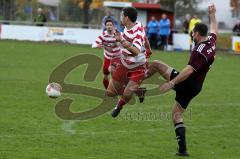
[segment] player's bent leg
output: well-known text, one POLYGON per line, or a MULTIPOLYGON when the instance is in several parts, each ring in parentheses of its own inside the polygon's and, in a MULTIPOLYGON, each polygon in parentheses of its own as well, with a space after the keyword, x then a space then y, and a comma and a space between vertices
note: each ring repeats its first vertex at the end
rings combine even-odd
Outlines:
POLYGON ((104 78, 103 79, 103 84, 106 90, 108 88, 109 82, 109 78, 108 77, 110 73, 109 69, 111 61, 111 60, 104 58, 103 69, 104 78))
POLYGON ((182 114, 184 113, 185 109, 184 110, 178 102, 176 102, 173 107, 172 112, 172 119, 175 126, 176 140, 177 138, 178 146, 178 151, 176 155, 181 156, 189 156, 189 154, 187 152, 186 140, 185 133, 186 135, 186 130, 185 126, 183 122, 183 118, 182 114))
POLYGON ((140 84, 137 83, 137 82, 130 80, 127 85, 123 93, 123 96, 122 96, 127 104, 130 100, 131 100, 132 96, 136 91, 137 89, 138 91, 138 89, 140 85, 140 84))
POLYGON ((109 83, 108 87, 105 94, 107 95, 105 96, 114 97, 120 95, 121 95, 123 90, 122 91, 123 85, 124 84, 120 84, 122 83, 115 81, 117 80, 111 79, 109 83))
POLYGON ((161 61, 155 60, 148 66, 148 70, 146 78, 148 78, 155 74, 157 72, 165 79, 169 81, 170 79, 171 73, 173 69, 173 68, 169 66, 163 62, 161 61))
POLYGON ((109 76, 105 74, 104 75, 103 80, 103 84, 106 90, 108 88, 109 82, 109 76))
POLYGON ((137 89, 139 88, 140 84, 138 84, 138 83, 131 80, 130 80, 127 85, 126 88, 125 88, 122 96, 119 100, 117 104, 117 105, 112 112, 112 117, 117 117, 124 105, 130 101, 132 97, 132 96, 137 89))

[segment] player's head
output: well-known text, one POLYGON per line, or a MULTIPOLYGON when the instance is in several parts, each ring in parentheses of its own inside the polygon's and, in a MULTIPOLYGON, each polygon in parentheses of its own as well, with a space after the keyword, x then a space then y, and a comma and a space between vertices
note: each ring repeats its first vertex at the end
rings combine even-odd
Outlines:
POLYGON ((208 29, 207 25, 206 25, 202 23, 197 23, 193 29, 193 34, 192 32, 193 39, 195 43, 199 43, 202 39, 203 38, 207 37, 208 33, 208 29))
POLYGON ((42 14, 43 13, 43 9, 42 8, 38 8, 37 10, 38 14, 42 14))
POLYGON ((105 24, 106 29, 108 32, 112 32, 114 29, 114 23, 112 19, 106 19, 105 24))
POLYGON ((138 14, 136 8, 132 7, 127 7, 123 9, 121 15, 121 21, 124 26, 125 26, 129 23, 135 23, 137 19, 138 14))
POLYGON ((157 20, 156 19, 155 16, 152 16, 151 19, 153 21, 157 20))
POLYGON ((191 19, 191 15, 190 14, 186 14, 185 17, 186 20, 190 20, 191 19))
POLYGON ((167 16, 164 12, 162 15, 162 19, 166 19, 167 17, 167 16))

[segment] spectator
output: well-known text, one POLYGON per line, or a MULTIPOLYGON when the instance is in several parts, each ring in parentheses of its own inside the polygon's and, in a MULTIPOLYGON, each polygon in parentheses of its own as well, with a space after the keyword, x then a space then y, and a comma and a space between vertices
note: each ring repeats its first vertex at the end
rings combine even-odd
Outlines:
POLYGON ((201 19, 198 18, 197 14, 194 14, 192 19, 190 20, 189 27, 189 33, 191 38, 190 51, 190 53, 193 47, 194 49, 194 45, 192 33, 193 29, 197 23, 201 23, 201 19))
POLYGON ((164 14, 166 13, 162 14, 162 18, 159 23, 159 27, 160 31, 159 29, 160 41, 161 41, 160 45, 160 49, 165 50, 163 49, 167 49, 168 41, 168 37, 170 34, 170 20, 168 19, 166 14, 164 14))
POLYGON ((238 36, 240 36, 240 21, 239 19, 237 23, 233 28, 233 33, 238 36))
POLYGON ((147 26, 148 28, 148 32, 149 36, 150 44, 151 47, 156 49, 157 47, 157 40, 158 26, 158 22, 154 16, 152 16, 151 19, 151 21, 149 21, 147 26))
POLYGON ((38 11, 38 15, 34 18, 34 22, 36 26, 44 26, 44 23, 48 22, 47 21, 47 19, 44 13, 43 14, 43 9, 42 8, 38 8, 37 13, 38 11))
POLYGON ((193 29, 197 23, 201 23, 201 19, 198 18, 197 14, 194 14, 192 19, 190 20, 189 27, 189 32, 190 34, 193 30, 193 29))
POLYGON ((112 14, 110 9, 107 9, 106 11, 106 15, 103 17, 102 22, 102 28, 104 32, 106 29, 105 25, 105 21, 108 19, 112 19, 112 21, 113 21, 116 28, 120 31, 121 30, 119 25, 118 24, 117 20, 115 18, 112 14))
POLYGON ((52 9, 49 11, 49 17, 51 21, 57 21, 57 17, 52 9))
POLYGON ((189 24, 191 19, 191 15, 189 14, 188 13, 185 17, 185 19, 183 23, 184 33, 187 34, 189 33, 189 24))

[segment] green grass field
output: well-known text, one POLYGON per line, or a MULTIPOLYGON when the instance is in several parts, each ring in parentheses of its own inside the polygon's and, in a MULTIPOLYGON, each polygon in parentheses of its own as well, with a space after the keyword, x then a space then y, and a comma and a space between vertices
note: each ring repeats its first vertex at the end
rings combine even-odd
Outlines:
MULTIPOLYGON (((56 116, 55 111, 55 106, 56 102, 67 97, 74 99, 71 110, 76 112, 88 110, 100 103, 102 100, 91 97, 74 94, 65 94, 57 100, 49 99, 45 94, 45 89, 51 72, 60 64, 71 57, 83 53, 94 54, 102 58, 102 51, 91 49, 90 46, 81 46, 77 45, 37 43, 9 41, 0 41, 0 159, 115 159, 164 159, 175 158, 176 144, 174 128, 170 119, 171 106, 174 102, 174 91, 162 96, 148 97, 143 104, 127 105, 120 115, 117 119, 112 119, 109 112, 94 119, 86 121, 65 121, 56 116), (142 114, 142 118, 127 118, 125 113, 138 113, 142 114), (162 114, 161 118, 153 119, 144 117, 145 114, 162 114)), ((192 101, 185 115, 186 119, 188 146, 190 158, 229 159, 238 159, 240 155, 239 149, 240 129, 239 119, 240 105, 240 73, 240 56, 224 54, 219 54, 207 77, 203 90, 199 96, 192 101)), ((188 53, 168 53, 156 52, 150 60, 159 59, 180 70, 185 66, 188 60, 188 53)), ((92 82, 86 82, 82 79, 86 66, 81 66, 71 72, 65 80, 68 83, 85 85, 90 87, 103 89, 102 82, 102 73, 98 74, 96 81, 92 82)))

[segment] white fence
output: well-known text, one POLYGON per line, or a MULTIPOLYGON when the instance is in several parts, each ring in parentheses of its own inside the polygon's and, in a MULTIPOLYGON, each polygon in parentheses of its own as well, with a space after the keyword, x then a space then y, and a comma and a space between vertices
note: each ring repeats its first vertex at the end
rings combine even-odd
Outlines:
POLYGON ((101 32, 101 30, 97 29, 83 29, 73 28, 53 27, 42 27, 30 26, 10 25, 1 25, 0 34, 0 38, 3 39, 23 40, 36 41, 59 41, 71 43, 76 44, 92 44, 92 43, 101 32))
MULTIPOLYGON (((75 44, 92 44, 95 40, 98 35, 103 31, 99 29, 91 29, 75 28, 53 27, 41 27, 33 26, 11 25, 0 25, 0 39, 24 40, 31 41, 58 41, 75 44)), ((190 39, 188 35, 186 34, 174 34, 173 37, 173 49, 178 50, 189 50, 190 43, 190 39)), ((232 50, 236 52, 240 52, 240 37, 237 37, 233 36, 232 41, 232 50)))

